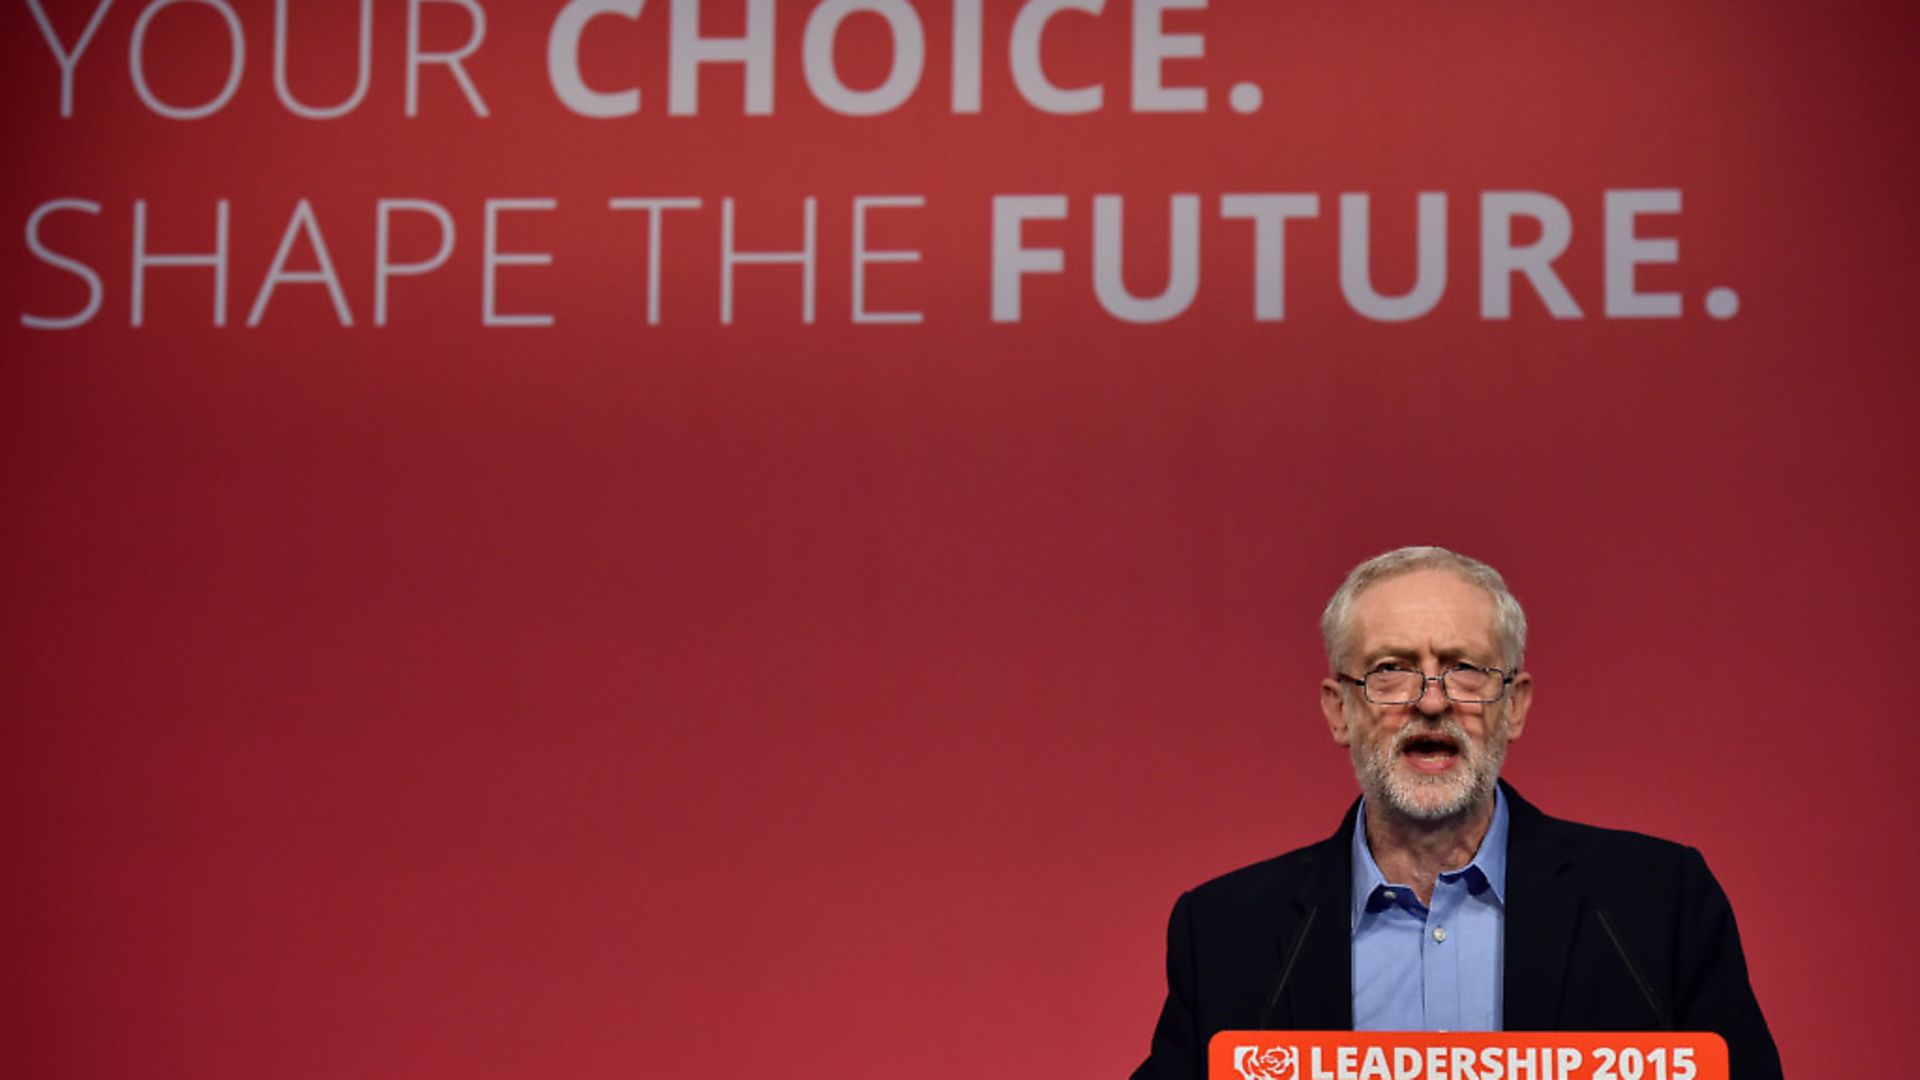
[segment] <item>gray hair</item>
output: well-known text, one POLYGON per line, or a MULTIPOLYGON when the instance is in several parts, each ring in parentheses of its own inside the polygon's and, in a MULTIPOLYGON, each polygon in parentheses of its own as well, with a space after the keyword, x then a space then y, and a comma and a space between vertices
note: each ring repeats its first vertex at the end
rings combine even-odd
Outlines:
POLYGON ((1527 631, 1525 613, 1497 570, 1482 562, 1438 546, 1410 546, 1383 553, 1357 565, 1328 602, 1320 623, 1330 666, 1337 669, 1349 639, 1352 604, 1360 593, 1386 579, 1421 570, 1445 570, 1486 591, 1495 603, 1495 628, 1508 672, 1522 670, 1527 631))

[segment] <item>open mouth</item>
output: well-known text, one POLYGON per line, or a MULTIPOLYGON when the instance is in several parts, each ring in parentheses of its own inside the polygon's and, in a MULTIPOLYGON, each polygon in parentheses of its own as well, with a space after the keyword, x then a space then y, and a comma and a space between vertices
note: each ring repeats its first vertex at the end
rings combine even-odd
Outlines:
POLYGON ((1452 737, 1443 733, 1421 733, 1405 740, 1400 750, 1401 756, 1414 768, 1424 772, 1439 772, 1450 768, 1460 755, 1460 744, 1452 737))

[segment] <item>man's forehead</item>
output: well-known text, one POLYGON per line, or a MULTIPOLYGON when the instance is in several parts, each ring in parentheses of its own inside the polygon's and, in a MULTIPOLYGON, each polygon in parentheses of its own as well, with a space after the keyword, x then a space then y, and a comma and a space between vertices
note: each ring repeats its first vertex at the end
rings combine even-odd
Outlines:
POLYGON ((1377 582, 1354 598, 1352 611, 1355 634, 1353 645, 1363 652, 1428 647, 1453 651, 1488 650, 1498 644, 1497 615, 1494 599, 1485 589, 1447 570, 1421 569, 1377 582))

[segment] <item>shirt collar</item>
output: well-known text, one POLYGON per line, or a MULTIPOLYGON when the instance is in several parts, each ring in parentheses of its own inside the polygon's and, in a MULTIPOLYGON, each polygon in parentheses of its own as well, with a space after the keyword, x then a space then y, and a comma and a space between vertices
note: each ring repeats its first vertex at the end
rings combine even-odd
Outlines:
MULTIPOLYGON (((1387 882, 1371 854, 1365 831, 1365 799, 1363 795, 1356 817, 1351 846, 1351 912, 1350 931, 1358 928, 1362 916, 1369 911, 1393 905, 1397 901, 1413 903, 1413 892, 1406 886, 1387 882), (1389 897, 1385 891, 1390 888, 1401 896, 1389 897)), ((1446 881, 1465 876, 1472 891, 1479 892, 1483 887, 1491 890, 1494 899, 1504 906, 1505 876, 1507 860, 1509 813, 1503 790, 1496 786, 1495 805, 1491 822, 1479 848, 1467 866, 1441 875, 1446 881)))

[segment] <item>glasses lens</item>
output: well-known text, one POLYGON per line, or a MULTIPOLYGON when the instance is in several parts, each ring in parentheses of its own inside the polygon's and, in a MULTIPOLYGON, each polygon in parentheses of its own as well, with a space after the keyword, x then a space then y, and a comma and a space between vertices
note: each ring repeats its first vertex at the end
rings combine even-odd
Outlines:
POLYGON ((1503 683, 1500 675, 1492 671, 1469 667, 1462 667, 1445 672, 1445 688, 1449 697, 1457 702, 1476 703, 1487 703, 1498 699, 1503 683))
POLYGON ((1369 673, 1364 681, 1368 699, 1377 704, 1404 704, 1417 700, 1424 687, 1424 679, 1419 673, 1398 669, 1381 669, 1369 673))

